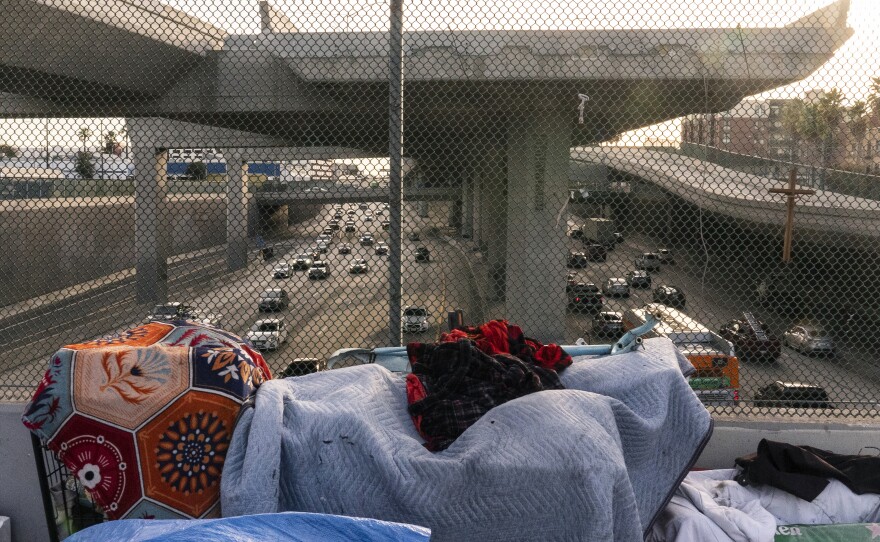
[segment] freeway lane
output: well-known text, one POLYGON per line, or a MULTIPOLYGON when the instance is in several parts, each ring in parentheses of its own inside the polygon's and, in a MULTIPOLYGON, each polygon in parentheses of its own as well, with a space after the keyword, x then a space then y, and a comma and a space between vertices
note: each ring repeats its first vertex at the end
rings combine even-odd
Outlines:
MULTIPOLYGON (((880 368, 859 356, 844 349, 833 359, 810 357, 783 346, 782 355, 775 363, 740 361, 741 399, 750 400, 760 387, 776 380, 790 380, 810 382, 825 387, 832 401, 841 405, 851 404, 853 408, 878 408, 880 404, 880 368)), ((714 258, 706 270, 707 282, 702 281, 705 260, 698 254, 675 249, 676 264, 663 266, 659 272, 653 273, 654 285, 664 283, 679 286, 687 295, 687 307, 685 312, 716 332, 727 321, 741 316, 743 311, 752 311, 756 317, 767 322, 777 336, 781 337, 782 333, 792 322, 768 313, 749 300, 750 285, 726 284, 726 288, 716 286, 723 262, 714 258)), ((590 263, 588 268, 576 271, 581 280, 593 282, 600 286, 608 277, 623 277, 626 272, 634 269, 634 259, 640 253, 653 251, 665 245, 646 236, 631 233, 624 243, 617 246, 604 263, 590 263)), ((606 298, 606 310, 623 311, 631 307, 640 307, 652 301, 650 289, 633 289, 630 298, 606 298)), ((591 328, 590 317, 585 315, 571 315, 568 320, 568 339, 589 335, 591 328)), ((572 249, 582 246, 579 241, 569 240, 572 249)))
MULTIPOLYGON (((368 204, 375 220, 364 221, 365 212, 355 204, 345 204, 343 210, 353 209, 358 231, 354 233, 337 233, 326 257, 332 269, 331 278, 319 281, 308 280, 306 271, 297 271, 288 279, 272 279, 272 269, 281 261, 312 249, 317 235, 331 222, 333 210, 329 205, 313 220, 291 228, 289 238, 273 243, 276 256, 270 263, 254 259, 245 269, 201 285, 200 293, 170 298, 189 303, 208 312, 222 314, 223 327, 243 335, 256 320, 274 315, 257 311, 257 295, 268 287, 283 287, 291 298, 290 307, 276 315, 285 317, 291 331, 289 341, 276 351, 264 353, 270 365, 277 373, 296 357, 326 357, 338 348, 388 344, 388 281, 387 256, 376 255, 373 247, 363 247, 358 242, 359 233, 371 232, 377 241, 387 241, 387 234, 381 228, 380 204, 368 204), (365 275, 349 275, 348 269, 351 259, 366 258, 371 270, 365 275), (338 255, 338 247, 343 241, 352 244, 352 255, 338 255)), ((403 304, 417 304, 426 308, 431 314, 429 331, 419 334, 410 332, 404 336, 404 341, 431 341, 437 338, 449 309, 461 308, 470 313, 472 289, 465 270, 464 255, 430 233, 445 221, 447 211, 445 205, 432 205, 429 217, 420 218, 413 207, 405 207, 403 254, 403 304), (431 263, 414 262, 415 246, 427 246, 431 252, 431 263), (412 231, 419 231, 421 240, 412 242, 408 237, 412 231)), ((62 344, 119 332, 138 324, 148 312, 148 307, 128 307, 125 311, 114 305, 103 315, 99 310, 88 323, 67 331, 64 337, 77 337, 54 342, 47 351, 21 358, 14 368, 2 374, 3 381, 12 383, 13 387, 0 388, 0 399, 22 399, 27 397, 45 367, 49 354, 62 344)))

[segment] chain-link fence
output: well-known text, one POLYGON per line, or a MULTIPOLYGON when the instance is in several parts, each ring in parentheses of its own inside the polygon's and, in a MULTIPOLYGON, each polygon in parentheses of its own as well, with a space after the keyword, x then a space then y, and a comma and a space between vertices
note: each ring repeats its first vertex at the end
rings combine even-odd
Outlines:
POLYGON ((120 332, 153 317, 183 316, 240 333, 264 351, 275 374, 307 363, 319 369, 338 348, 387 346, 436 340, 447 328, 447 313, 460 308, 467 324, 503 317, 545 343, 608 343, 651 313, 663 313, 655 334, 671 337, 697 368, 690 385, 710 408, 725 412, 748 412, 761 407, 808 415, 875 416, 880 410, 878 242, 880 235, 880 80, 874 79, 880 12, 870 1, 652 3, 635 0, 612 2, 309 2, 305 3, 181 2, 175 6, 119 0, 92 6, 21 0, 8 5, 1 24, 2 137, 0 179, 0 398, 28 399, 52 353, 62 345, 120 332))

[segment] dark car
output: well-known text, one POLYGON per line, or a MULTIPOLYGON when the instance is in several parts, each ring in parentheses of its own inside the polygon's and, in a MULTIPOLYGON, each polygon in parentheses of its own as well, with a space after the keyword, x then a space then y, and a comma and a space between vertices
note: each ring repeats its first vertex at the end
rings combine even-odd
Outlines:
POLYGON ((411 241, 420 241, 420 236, 419 232, 412 232, 408 235, 408 239, 411 241))
POLYGON ((655 253, 643 253, 635 259, 635 268, 649 271, 659 271, 660 269, 661 263, 659 255, 655 253))
POLYGON ((575 227, 569 232, 569 236, 574 239, 582 239, 584 236, 583 231, 580 227, 575 227))
POLYGON ((675 264, 675 259, 673 254, 671 250, 666 248, 659 248, 656 252, 660 258, 661 265, 671 265, 675 264))
POLYGON ((744 312, 743 318, 730 321, 718 331, 721 336, 733 344, 736 356, 741 360, 751 360, 762 359, 774 361, 781 355, 781 341, 771 333, 767 325, 758 320, 749 312, 744 312))
POLYGON ((293 270, 306 270, 310 267, 312 263, 312 257, 308 254, 298 254, 294 259, 291 266, 293 270))
POLYGON ((267 311, 279 311, 287 308, 289 304, 289 298, 287 293, 284 289, 277 288, 267 289, 260 294, 258 301, 258 309, 260 312, 267 311))
POLYGON ((340 210, 336 210, 333 216, 334 220, 338 220, 343 218, 343 212, 340 210))
POLYGON ((596 314, 600 312, 604 306, 604 298, 601 293, 599 287, 592 283, 586 283, 580 282, 572 287, 568 296, 568 308, 574 312, 596 314))
POLYGON ((603 262, 607 260, 607 254, 608 250, 607 247, 595 240, 591 239, 584 239, 583 243, 585 251, 589 260, 596 262, 603 262))
POLYGON ((386 220, 384 220, 381 222, 381 226, 382 230, 386 230, 386 231, 390 229, 390 221, 386 220))
POLYGON ((635 288, 650 288, 652 285, 652 277, 647 271, 643 270, 629 271, 625 276, 625 278, 630 287, 635 288))
POLYGON ((331 226, 333 225, 329 225, 323 229, 322 234, 323 235, 328 236, 328 240, 332 240, 332 238, 335 232, 335 229, 331 226))
POLYGON ((348 233, 354 232, 356 231, 356 227, 354 222, 352 221, 347 221, 344 227, 344 231, 348 233))
POLYGON ((311 280, 320 280, 328 278, 330 275, 330 270, 328 265, 325 261, 315 260, 312 265, 308 272, 308 278, 311 280))
POLYGON ((198 308, 178 302, 171 302, 163 304, 156 305, 146 319, 146 322, 184 320, 188 320, 213 326, 218 327, 222 326, 222 316, 218 314, 208 314, 198 308))
POLYGON ((613 235, 615 242, 619 244, 620 243, 624 243, 625 239, 622 233, 618 232, 614 232, 613 235))
POLYGON ((336 221, 332 221, 331 223, 330 221, 328 228, 332 231, 334 232, 340 229, 340 224, 336 221))
POLYGON ((428 248, 423 246, 418 246, 415 251, 415 261, 420 262, 430 262, 430 252, 428 248))
POLYGON ((572 268, 584 268, 588 266, 588 259, 586 253, 577 251, 570 251, 568 255, 567 263, 567 267, 572 268))
POLYGON ((684 293, 677 286, 664 285, 660 285, 652 291, 652 301, 670 307, 678 309, 684 309, 686 304, 686 299, 684 293))
POLYGON ((364 274, 368 272, 368 265, 366 260, 362 259, 356 259, 351 262, 349 269, 349 274, 364 274))
POLYGON ((352 250, 352 245, 348 243, 344 243, 338 246, 338 253, 341 254, 350 254, 352 250))
POLYGON ((319 360, 318 358, 295 358, 284 370, 281 375, 281 378, 293 377, 294 376, 301 376, 314 373, 326 369, 326 361, 319 360))
POLYGON ((599 337, 620 337, 624 332, 624 328, 622 314, 618 312, 610 311, 601 311, 593 318, 592 325, 592 329, 594 334, 599 337))
POLYGON ((388 255, 389 251, 389 248, 387 244, 383 242, 379 242, 375 247, 375 254, 380 255, 388 255))
POLYGON ((578 282, 576 273, 568 273, 566 277, 566 292, 570 292, 571 290, 578 282))
POLYGON ((821 386, 798 382, 776 381, 759 389, 754 398, 756 406, 765 407, 788 408, 834 408, 825 389, 821 386))
POLYGON ((359 242, 361 246, 371 246, 375 243, 375 239, 374 238, 371 234, 367 233, 364 234, 360 236, 359 242))

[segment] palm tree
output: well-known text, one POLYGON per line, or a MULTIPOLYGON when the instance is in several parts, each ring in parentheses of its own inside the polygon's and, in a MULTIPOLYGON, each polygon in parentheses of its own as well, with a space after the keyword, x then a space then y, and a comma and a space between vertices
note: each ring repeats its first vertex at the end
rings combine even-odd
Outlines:
POLYGON ((92 130, 87 127, 81 127, 78 133, 79 137, 83 144, 82 151, 85 152, 86 150, 86 144, 93 134, 92 130))
POLYGON ((864 146, 864 141, 867 134, 869 123, 868 110, 866 102, 859 100, 847 109, 846 114, 846 122, 852 135, 856 141, 856 155, 855 164, 861 170, 861 164, 864 154, 863 150, 864 146))

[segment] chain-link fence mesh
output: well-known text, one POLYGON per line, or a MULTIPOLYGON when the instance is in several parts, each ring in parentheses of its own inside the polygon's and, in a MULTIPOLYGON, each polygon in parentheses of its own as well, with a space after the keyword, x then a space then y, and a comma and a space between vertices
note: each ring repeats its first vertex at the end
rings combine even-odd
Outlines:
POLYGON ((336 349, 432 341, 447 329, 447 313, 460 308, 467 324, 507 318, 541 341, 606 343, 658 310, 665 321, 654 333, 671 337, 697 368, 690 385, 713 410, 731 413, 781 407, 780 413, 875 417, 880 399, 877 238, 880 234, 880 87, 875 72, 880 9, 870 1, 574 2, 304 2, 112 2, 99 5, 20 0, 4 9, 0 65, 3 160, 0 168, 0 391, 3 399, 27 399, 54 351, 62 345, 120 332, 148 319, 184 316, 248 336, 278 374, 322 368, 336 349))

